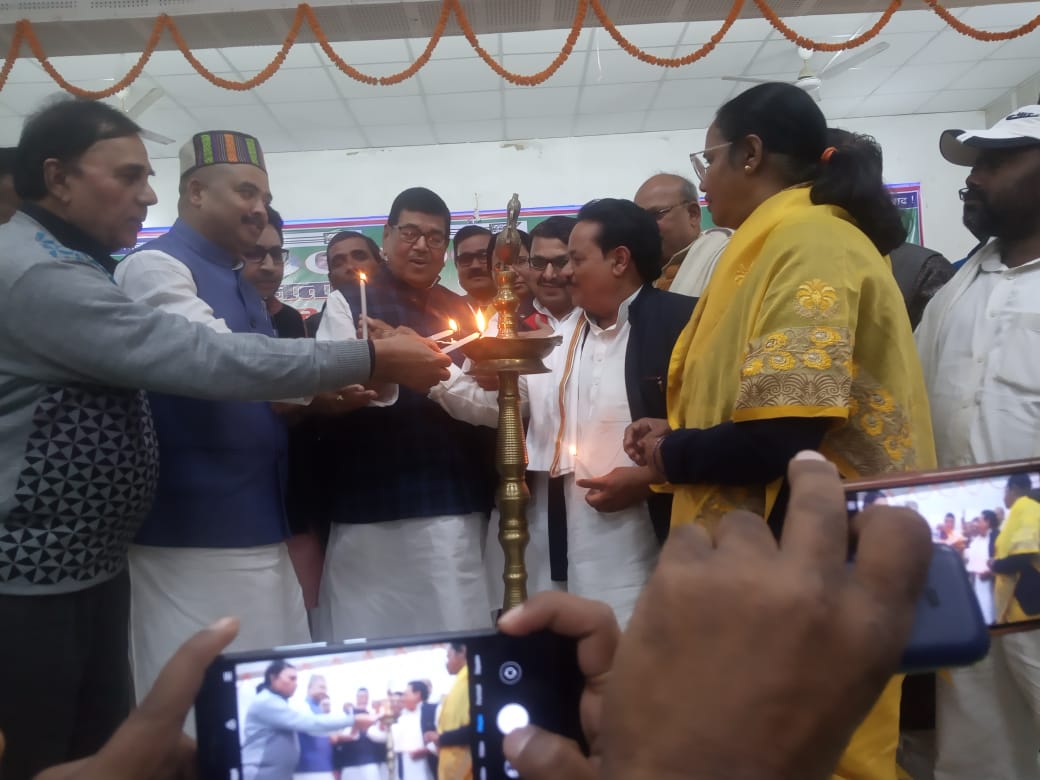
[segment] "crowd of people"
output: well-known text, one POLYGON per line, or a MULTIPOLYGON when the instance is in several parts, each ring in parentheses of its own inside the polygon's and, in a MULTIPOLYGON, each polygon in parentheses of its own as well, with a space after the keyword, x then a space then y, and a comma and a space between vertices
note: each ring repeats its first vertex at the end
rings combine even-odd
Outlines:
POLYGON ((308 676, 305 701, 294 700, 298 684, 298 669, 293 663, 283 660, 272 661, 266 668, 255 698, 249 701, 243 723, 241 747, 244 780, 385 780, 390 762, 401 780, 459 780, 471 776, 470 740, 473 734, 469 714, 469 682, 466 644, 451 643, 446 650, 445 669, 454 679, 449 690, 437 693, 430 679, 411 680, 399 690, 386 690, 383 697, 372 699, 369 687, 358 687, 353 700, 333 705, 327 675, 315 671, 308 676))
MULTIPOLYGON (((492 312, 494 237, 474 226, 454 235, 454 259, 465 297, 437 283, 452 242, 450 210, 433 190, 409 186, 391 203, 381 246, 359 233, 337 233, 326 250, 332 294, 319 320, 307 320, 276 299, 286 252, 259 139, 241 132, 199 132, 181 149, 177 221, 168 232, 115 263, 110 254, 133 245, 155 196, 147 154, 132 119, 99 103, 66 100, 28 119, 12 163, 20 208, 0 231, 0 282, 8 304, 0 316, 0 420, 7 456, 0 464, 0 619, 21 638, 0 648, 5 665, 22 671, 0 698, 0 725, 9 743, 2 776, 19 780, 55 763, 93 754, 161 677, 184 639, 228 614, 239 618, 231 649, 256 649, 309 641, 491 628, 496 604, 494 546, 496 390, 430 338, 454 321, 462 338, 492 312)), ((529 587, 604 601, 623 630, 609 689, 647 698, 634 681, 668 646, 654 641, 710 606, 683 602, 671 577, 741 528, 743 544, 768 557, 781 543, 816 549, 840 533, 803 519, 787 464, 801 451, 819 450, 845 478, 1037 456, 1039 372, 1034 360, 1040 338, 1040 106, 1025 106, 983 131, 948 131, 938 140, 945 159, 967 168, 963 222, 981 243, 945 286, 932 256, 901 253, 907 233, 882 180, 882 151, 871 138, 830 128, 813 99, 791 85, 764 83, 722 105, 691 162, 697 179, 655 173, 628 199, 607 196, 534 226, 517 261, 523 327, 561 336, 542 373, 520 382, 529 458, 529 587), (719 229, 700 230, 699 187, 719 229)), ((1000 636, 985 663, 939 678, 936 778, 1038 777, 1040 678, 1024 662, 1040 648, 1035 634, 1000 636), (980 746, 992 722, 1016 722, 980 746)), ((888 655, 863 655, 873 673, 846 705, 857 715, 811 732, 819 742, 775 754, 817 776, 896 779, 901 682, 888 655)), ((1003 598, 1010 615, 1040 614, 1029 593, 1040 551, 1040 519, 1026 512, 994 540, 1015 561, 1003 598)), ((657 731, 638 738, 660 757, 719 750, 708 713, 680 722, 701 725, 664 746, 657 731)), ((897 639, 917 571, 903 559, 895 608, 884 612, 897 639)), ((280 710, 282 669, 263 691, 266 710, 280 710)), ((337 730, 367 727, 364 714, 327 714, 337 730)), ((776 681, 785 720, 806 706, 776 681)), ((720 647, 739 631, 728 621, 707 630, 720 647)), ((635 725, 604 721, 604 746, 635 725)), ((647 767, 640 749, 612 766, 647 767)), ((820 615, 772 615, 778 626, 820 615)), ((836 648, 822 641, 799 664, 836 648)), ((780 592, 777 608, 806 603, 780 592)), ((765 656, 763 678, 784 659, 765 656)), ((294 732, 279 755, 300 750, 294 732)), ((910 538, 917 523, 896 512, 910 538)))

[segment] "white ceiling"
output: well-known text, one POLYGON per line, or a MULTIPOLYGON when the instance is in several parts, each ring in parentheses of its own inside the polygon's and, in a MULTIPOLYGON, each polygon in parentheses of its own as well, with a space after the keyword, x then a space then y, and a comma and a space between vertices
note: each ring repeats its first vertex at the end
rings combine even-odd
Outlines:
MULTIPOLYGON (((176 139, 177 145, 148 144, 153 157, 174 157, 179 143, 202 129, 238 129, 256 134, 267 152, 341 149, 591 135, 706 127, 718 105, 747 86, 719 79, 724 74, 793 79, 801 64, 795 47, 761 19, 741 19, 707 58, 678 70, 647 65, 624 53, 602 29, 587 26, 569 60, 552 79, 535 88, 511 86, 491 71, 460 36, 443 38, 430 62, 413 78, 393 87, 373 87, 354 82, 330 64, 315 43, 297 44, 278 73, 258 89, 242 93, 215 88, 196 74, 178 51, 157 51, 125 100, 128 106, 154 86, 167 93, 140 117, 143 126, 176 139)), ((883 54, 824 83, 822 107, 830 119, 983 109, 1018 85, 1040 75, 1040 30, 1006 43, 980 43, 954 32, 930 10, 899 10, 878 39, 891 45, 883 54)), ((0 95, 0 145, 15 144, 24 117, 58 89, 34 59, 19 59, 0 95)), ((481 42, 506 68, 528 74, 544 68, 563 45, 565 29, 482 34, 481 42)), ((679 56, 695 49, 719 29, 719 21, 630 25, 621 29, 632 42, 659 56, 679 56)), ((349 62, 376 77, 401 71, 417 57, 427 41, 423 38, 336 43, 336 51, 349 62)), ((99 90, 127 71, 137 54, 96 54, 51 58, 54 66, 79 86, 99 90)), ((273 58, 277 46, 214 48, 195 53, 208 68, 230 80, 251 77, 273 58)), ((879 17, 876 13, 805 16, 787 20, 799 33, 821 40, 840 41, 866 29, 879 17)), ((995 32, 1018 26, 1040 14, 1040 2, 1017 2, 954 10, 960 20, 995 32)), ((811 65, 821 70, 833 54, 815 53, 811 65)))

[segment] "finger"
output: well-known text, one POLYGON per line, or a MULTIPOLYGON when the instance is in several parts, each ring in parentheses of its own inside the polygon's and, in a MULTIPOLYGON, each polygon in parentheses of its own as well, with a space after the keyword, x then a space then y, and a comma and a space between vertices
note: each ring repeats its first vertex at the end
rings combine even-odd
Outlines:
POLYGON ((853 577, 888 608, 899 608, 905 606, 913 608, 924 586, 933 550, 930 530, 926 522, 915 512, 904 507, 873 505, 855 517, 853 531, 858 537, 856 558, 853 568, 853 577))
POLYGON ((602 490, 608 487, 608 480, 604 477, 597 477, 595 478, 588 478, 576 480, 576 486, 596 490, 602 490))
POLYGON ((503 750, 507 759, 525 780, 555 780, 560 777, 574 780, 592 780, 596 775, 594 764, 583 755, 575 742, 534 726, 529 726, 512 732, 503 739, 503 750))
POLYGON ((818 453, 807 451, 794 456, 788 467, 788 478, 790 486, 790 498, 781 541, 782 553, 801 560, 826 577, 836 576, 844 572, 848 549, 848 516, 844 492, 836 467, 818 453))
POLYGON ((763 518, 748 511, 733 511, 726 514, 719 522, 714 531, 714 546, 720 551, 746 553, 771 556, 776 554, 777 546, 769 527, 763 518))
POLYGON ((176 745, 182 732, 183 722, 201 686, 207 667, 234 638, 238 631, 238 619, 224 618, 196 634, 181 646, 162 670, 152 689, 123 725, 95 757, 96 765, 112 777, 148 777, 162 763, 168 759, 167 751, 176 745), (141 744, 151 745, 151 749, 142 751, 141 744), (170 740, 167 746, 161 743, 165 740, 170 740))
POLYGON ((607 511, 606 507, 607 497, 602 491, 591 491, 586 494, 585 501, 590 507, 598 511, 603 512, 607 511))
POLYGON ((713 544, 710 535, 704 527, 697 524, 686 524, 671 529, 659 556, 659 566, 668 566, 673 565, 685 567, 694 561, 704 560, 712 554, 713 544))
POLYGON ((561 592, 543 592, 535 595, 521 605, 506 612, 499 620, 498 626, 504 633, 519 636, 542 630, 548 630, 560 635, 577 639, 579 665, 586 678, 594 678, 609 673, 621 631, 612 609, 604 603, 561 592))

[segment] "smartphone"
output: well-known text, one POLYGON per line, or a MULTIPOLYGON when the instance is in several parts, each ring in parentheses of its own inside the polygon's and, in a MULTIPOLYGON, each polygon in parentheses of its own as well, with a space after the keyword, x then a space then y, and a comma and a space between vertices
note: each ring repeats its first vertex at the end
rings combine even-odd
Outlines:
POLYGON ((473 780, 495 780, 520 777, 502 753, 503 735, 530 723, 574 739, 587 752, 579 717, 579 701, 585 683, 578 667, 576 641, 543 631, 522 638, 496 633, 469 633, 374 641, 354 640, 221 655, 208 669, 195 706, 200 777, 210 780, 287 780, 312 772, 328 774, 353 767, 363 777, 437 777, 437 762, 471 758, 473 780), (347 725, 345 710, 353 712, 354 725, 347 725))
POLYGON ((845 486, 850 517, 873 503, 906 506, 921 514, 932 529, 935 547, 925 589, 917 608, 912 634, 902 660, 902 671, 923 671, 975 663, 988 653, 990 634, 1040 628, 1040 611, 1035 618, 1011 621, 1007 620, 1009 597, 1017 588, 991 569, 993 559, 999 558, 997 541, 1003 524, 1010 514, 1013 495, 1007 494, 1008 480, 1017 475, 1020 483, 1028 476, 1035 501, 1040 460, 1015 461, 937 471, 905 474, 848 482, 845 486))

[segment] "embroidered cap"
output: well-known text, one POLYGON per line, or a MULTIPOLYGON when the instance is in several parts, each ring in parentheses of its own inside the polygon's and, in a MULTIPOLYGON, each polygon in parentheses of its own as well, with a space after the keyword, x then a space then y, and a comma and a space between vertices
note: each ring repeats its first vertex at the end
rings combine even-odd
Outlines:
POLYGON ((974 166, 981 149, 1008 149, 1040 145, 1040 105, 1027 105, 1016 110, 997 122, 990 129, 970 131, 958 130, 947 130, 942 133, 940 139, 940 150, 944 158, 953 164, 965 166, 974 166))
POLYGON ((218 164, 251 164, 266 172, 263 154, 258 140, 253 136, 234 131, 205 131, 196 134, 180 148, 179 157, 181 178, 201 167, 218 164))

